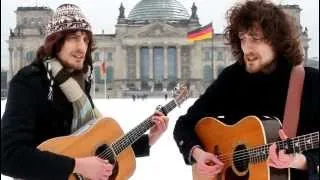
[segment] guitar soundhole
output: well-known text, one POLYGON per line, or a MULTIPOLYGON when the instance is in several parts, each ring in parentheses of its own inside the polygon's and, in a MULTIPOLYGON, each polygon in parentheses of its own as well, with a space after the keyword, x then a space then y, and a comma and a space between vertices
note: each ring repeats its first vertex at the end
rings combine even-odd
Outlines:
POLYGON ((241 172, 245 172, 248 168, 249 162, 249 152, 247 150, 246 146, 242 144, 239 144, 235 149, 233 156, 233 161, 234 167, 235 167, 237 171, 241 172))
POLYGON ((95 155, 103 159, 108 160, 109 160, 109 163, 113 164, 115 163, 115 159, 114 155, 112 151, 107 144, 102 144, 104 145, 100 145, 97 149, 95 153, 95 155))
POLYGON ((113 153, 111 149, 107 144, 102 144, 104 145, 99 146, 95 152, 95 155, 101 158, 110 161, 108 162, 114 165, 112 166, 114 166, 112 175, 109 178, 109 180, 114 180, 116 177, 118 173, 118 164, 116 160, 116 158, 113 153))

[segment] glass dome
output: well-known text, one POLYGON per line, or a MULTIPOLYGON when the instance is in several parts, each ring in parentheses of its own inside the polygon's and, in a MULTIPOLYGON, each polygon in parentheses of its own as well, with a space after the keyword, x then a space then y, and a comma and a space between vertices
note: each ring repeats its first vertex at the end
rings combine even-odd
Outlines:
POLYGON ((189 19, 189 15, 186 9, 181 3, 176 0, 141 0, 140 2, 135 5, 135 6, 130 12, 128 16, 128 20, 184 20, 189 19))

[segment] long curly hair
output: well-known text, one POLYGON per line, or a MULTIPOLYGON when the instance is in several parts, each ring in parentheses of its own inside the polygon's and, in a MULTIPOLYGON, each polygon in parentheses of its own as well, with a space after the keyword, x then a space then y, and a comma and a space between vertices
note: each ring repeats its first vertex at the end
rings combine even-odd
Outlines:
MULTIPOLYGON (((43 45, 38 49, 37 54, 36 60, 37 62, 41 62, 45 60, 45 59, 49 57, 51 58, 55 58, 59 60, 57 57, 58 52, 60 51, 64 43, 67 36, 74 33, 79 30, 67 30, 65 31, 57 32, 47 37, 46 38, 43 45)), ((93 36, 91 32, 87 31, 83 31, 87 33, 88 38, 89 42, 88 44, 88 48, 86 52, 84 64, 82 72, 86 74, 90 67, 91 73, 93 68, 92 57, 91 55, 94 50, 93 36)))
POLYGON ((252 29, 257 25, 261 27, 265 40, 270 43, 275 53, 275 58, 287 60, 289 64, 294 65, 300 64, 303 60, 304 55, 303 54, 302 47, 300 43, 300 38, 297 30, 294 26, 289 20, 287 16, 283 10, 278 6, 264 0, 259 0, 257 1, 248 1, 244 4, 237 4, 228 10, 226 14, 227 19, 228 23, 225 29, 224 34, 227 40, 229 45, 231 45, 232 53, 238 62, 243 63, 244 61, 243 52, 241 48, 241 44, 238 33, 241 32, 245 32, 252 29))

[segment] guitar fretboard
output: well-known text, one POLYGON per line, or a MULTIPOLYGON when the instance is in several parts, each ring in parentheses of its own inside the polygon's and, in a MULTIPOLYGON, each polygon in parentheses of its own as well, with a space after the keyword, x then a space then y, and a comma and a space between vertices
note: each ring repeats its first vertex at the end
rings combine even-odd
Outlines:
MULTIPOLYGON (((308 134, 304 135, 295 137, 291 139, 276 142, 276 144, 279 149, 283 149, 287 151, 289 153, 295 153, 302 152, 307 150, 319 148, 319 132, 315 132, 308 134)), ((244 157, 249 157, 250 163, 258 163, 266 160, 268 156, 269 151, 269 147, 274 143, 270 143, 265 145, 249 149, 246 153, 242 151, 236 152, 237 159, 246 158, 244 157)))
MULTIPOLYGON (((137 140, 149 129, 154 125, 154 123, 151 118, 153 116, 151 116, 149 117, 134 128, 128 132, 128 133, 121 137, 115 142, 112 144, 112 148, 115 154, 117 155, 119 154, 125 149, 129 146, 131 145, 137 140)), ((177 106, 177 104, 175 100, 171 100, 169 103, 162 107, 159 111, 160 111, 165 114, 167 114, 177 106)))

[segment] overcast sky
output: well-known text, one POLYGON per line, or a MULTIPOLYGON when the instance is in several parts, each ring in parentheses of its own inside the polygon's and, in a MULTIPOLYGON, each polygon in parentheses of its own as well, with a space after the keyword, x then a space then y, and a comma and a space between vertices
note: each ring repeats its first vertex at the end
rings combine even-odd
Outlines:
MULTIPOLYGON (((62 0, 1 0, 1 67, 7 67, 9 56, 7 43, 4 41, 8 40, 10 28, 14 28, 16 24, 16 15, 14 11, 21 6, 47 6, 55 10, 60 4, 67 3, 73 3, 79 6, 92 24, 94 33, 101 33, 102 29, 106 34, 114 33, 114 27, 116 23, 119 12, 120 3, 122 2, 125 8, 125 12, 126 18, 130 11, 140 0, 68 0, 70 1, 62 0)), ((225 13, 237 0, 177 0, 182 3, 191 15, 191 7, 193 2, 195 2, 198 9, 198 16, 201 24, 204 25, 212 21, 216 33, 222 33, 226 24, 225 13)), ((308 28, 309 37, 311 38, 309 52, 309 57, 319 57, 319 0, 281 0, 281 4, 294 4, 299 5, 302 10, 301 13, 301 24, 303 28, 306 27, 308 28)), ((276 4, 280 4, 280 0, 273 0, 276 4)))

